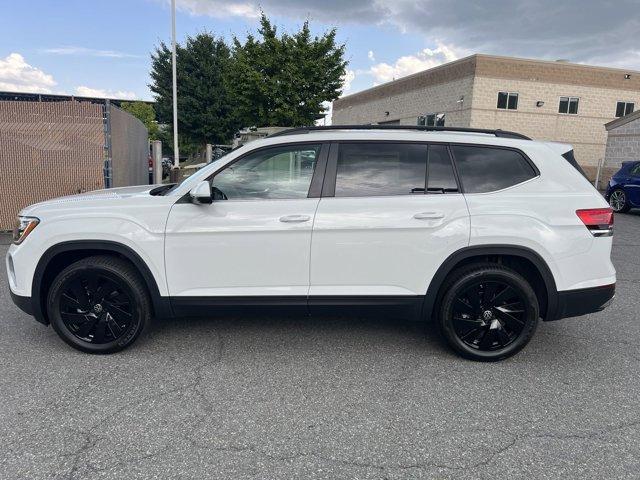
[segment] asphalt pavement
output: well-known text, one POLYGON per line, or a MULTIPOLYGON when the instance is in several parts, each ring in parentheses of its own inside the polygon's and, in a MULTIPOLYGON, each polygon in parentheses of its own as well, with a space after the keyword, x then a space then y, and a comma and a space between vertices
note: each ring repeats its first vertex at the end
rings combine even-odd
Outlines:
POLYGON ((154 478, 189 479, 247 479, 582 478, 640 478, 640 212, 616 216, 613 259, 619 275, 615 303, 602 313, 540 325, 531 343, 518 355, 501 363, 485 364, 463 360, 441 345, 434 330, 418 323, 350 318, 239 318, 156 321, 131 349, 111 356, 92 356, 74 351, 48 329, 12 305, 3 267, 0 279, 0 479, 107 479, 154 478))

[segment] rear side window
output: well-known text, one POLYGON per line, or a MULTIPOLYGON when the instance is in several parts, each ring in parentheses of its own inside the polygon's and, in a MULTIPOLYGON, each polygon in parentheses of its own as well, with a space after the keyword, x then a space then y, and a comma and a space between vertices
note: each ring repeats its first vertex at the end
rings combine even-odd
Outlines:
POLYGON ((487 147, 465 146, 452 146, 453 151, 458 171, 465 193, 485 193, 499 190, 516 185, 537 176, 535 171, 522 154, 514 150, 487 147))
POLYGON ((456 192, 458 189, 453 168, 447 147, 443 145, 434 144, 429 146, 428 156, 427 179, 427 192, 434 193, 456 192))
POLYGON ((335 197, 353 197, 376 196, 407 195, 418 192, 423 192, 425 187, 427 150, 427 145, 405 144, 375 143, 368 144, 360 143, 355 144, 344 143, 339 145, 335 191, 335 197))

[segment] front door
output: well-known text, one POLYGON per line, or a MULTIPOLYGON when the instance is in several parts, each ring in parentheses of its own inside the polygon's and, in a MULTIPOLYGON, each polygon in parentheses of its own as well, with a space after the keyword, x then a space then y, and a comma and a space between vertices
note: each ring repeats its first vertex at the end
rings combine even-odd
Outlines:
POLYGON ((185 202, 175 204, 170 213, 166 229, 165 251, 168 287, 174 306, 196 304, 207 305, 207 300, 241 301, 241 297, 252 297, 248 302, 267 297, 275 302, 277 298, 288 297, 305 306, 309 283, 309 258, 312 226, 319 198, 310 198, 309 192, 317 162, 328 148, 318 144, 296 144, 287 146, 269 147, 252 152, 224 167, 210 179, 214 198, 211 205, 201 205, 185 202))
POLYGON ((634 206, 640 206, 640 163, 639 163, 632 167, 629 173, 629 178, 625 186, 625 190, 628 192, 629 198, 630 203, 634 206))
POLYGON ((420 302, 436 270, 451 253, 468 245, 470 229, 469 215, 464 197, 459 190, 447 145, 442 144, 347 142, 332 146, 323 193, 316 215, 311 252, 310 307, 345 301, 345 305, 372 302, 386 304, 420 302))

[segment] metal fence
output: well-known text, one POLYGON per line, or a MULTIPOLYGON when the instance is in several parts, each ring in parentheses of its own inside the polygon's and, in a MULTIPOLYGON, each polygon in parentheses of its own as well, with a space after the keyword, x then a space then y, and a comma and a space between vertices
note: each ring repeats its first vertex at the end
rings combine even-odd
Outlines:
POLYGON ((0 230, 7 230, 13 227, 17 213, 25 206, 54 197, 114 186, 148 183, 147 166, 148 149, 147 132, 142 123, 130 115, 108 104, 72 101, 41 102, 29 101, 0 101, 0 230), (114 133, 108 138, 107 133, 110 129, 114 133))

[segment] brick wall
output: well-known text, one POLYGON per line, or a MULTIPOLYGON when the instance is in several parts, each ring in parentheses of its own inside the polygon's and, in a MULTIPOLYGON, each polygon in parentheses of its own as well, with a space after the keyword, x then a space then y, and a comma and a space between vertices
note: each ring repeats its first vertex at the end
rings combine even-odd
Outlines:
POLYGON ((473 101, 470 126, 478 128, 499 128, 517 131, 538 140, 556 141, 569 143, 574 146, 576 158, 584 167, 596 167, 599 160, 604 158, 607 134, 604 124, 614 119, 617 101, 631 101, 640 106, 640 91, 543 82, 533 80, 529 81, 508 78, 476 77, 473 86, 473 101), (518 110, 501 110, 496 108, 498 91, 518 92, 518 110), (579 97, 578 115, 558 114, 559 100, 561 96, 579 97), (537 101, 543 101, 544 105, 540 107, 535 106, 537 101))
POLYGON ((640 115, 636 114, 634 119, 619 126, 613 128, 609 131, 606 145, 605 164, 609 167, 616 170, 620 168, 622 162, 627 161, 635 161, 640 160, 640 115))
POLYGON ((352 102, 346 105, 338 102, 334 103, 332 123, 336 125, 343 124, 362 124, 375 123, 398 120, 405 125, 416 125, 418 117, 427 113, 446 113, 446 126, 469 126, 471 115, 470 109, 472 98, 472 92, 473 76, 468 76, 464 78, 452 80, 445 83, 429 85, 403 92, 394 93, 364 102, 352 102), (456 102, 463 96, 465 101, 461 104, 456 102), (389 111, 389 115, 384 114, 389 111))

